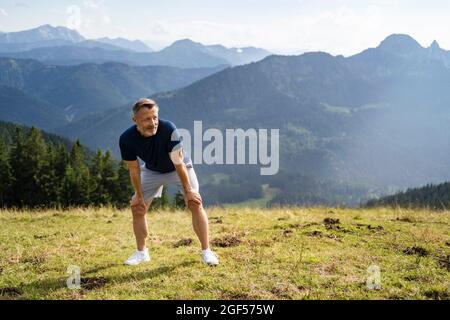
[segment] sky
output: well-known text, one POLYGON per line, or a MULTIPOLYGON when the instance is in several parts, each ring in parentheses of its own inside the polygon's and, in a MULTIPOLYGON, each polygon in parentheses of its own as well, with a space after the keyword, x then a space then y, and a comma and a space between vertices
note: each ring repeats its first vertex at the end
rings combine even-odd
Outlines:
POLYGON ((308 51, 324 51, 333 54, 352 55, 370 47, 375 47, 387 36, 394 33, 405 33, 411 35, 424 47, 428 46, 436 39, 442 48, 450 49, 450 1, 442 0, 367 0, 164 0, 33 0, 0 0, 0 31, 9 32, 30 29, 45 24, 69 27, 78 31, 87 38, 112 37, 120 37, 143 40, 157 51, 177 40, 188 38, 204 44, 220 44, 230 47, 254 46, 264 48, 275 53, 292 54, 308 51))

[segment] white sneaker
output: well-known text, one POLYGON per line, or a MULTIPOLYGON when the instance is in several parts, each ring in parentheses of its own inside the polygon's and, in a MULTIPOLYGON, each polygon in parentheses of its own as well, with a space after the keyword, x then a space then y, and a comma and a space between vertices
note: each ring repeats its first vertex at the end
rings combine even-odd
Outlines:
POLYGON ((148 249, 143 250, 145 251, 137 251, 124 262, 125 265, 137 265, 143 262, 147 262, 150 261, 150 257, 148 251, 148 249))
POLYGON ((206 249, 208 250, 203 250, 201 256, 202 254, 202 258, 203 262, 204 263, 211 266, 215 266, 219 264, 219 261, 216 254, 210 249, 206 249))

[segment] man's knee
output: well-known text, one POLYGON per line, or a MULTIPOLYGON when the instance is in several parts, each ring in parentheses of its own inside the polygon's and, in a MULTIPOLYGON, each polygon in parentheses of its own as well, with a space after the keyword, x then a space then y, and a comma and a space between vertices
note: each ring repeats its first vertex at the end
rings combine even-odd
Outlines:
POLYGON ((140 217, 145 216, 147 212, 146 208, 139 207, 135 206, 131 206, 131 210, 134 217, 140 217))
POLYGON ((199 204, 191 200, 191 201, 188 202, 188 208, 191 212, 195 213, 197 212, 201 212, 203 208, 202 204, 199 204))
POLYGON ((131 203, 131 209, 133 216, 140 217, 145 216, 152 202, 152 200, 151 200, 147 203, 146 201, 146 206, 144 207, 141 205, 134 205, 132 204, 135 197, 136 196, 133 196, 130 203, 131 203))

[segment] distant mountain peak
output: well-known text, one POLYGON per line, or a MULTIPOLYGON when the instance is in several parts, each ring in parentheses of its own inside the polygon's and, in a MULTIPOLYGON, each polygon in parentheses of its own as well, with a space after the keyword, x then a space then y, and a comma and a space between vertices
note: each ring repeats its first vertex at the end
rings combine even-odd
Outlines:
POLYGON ((45 24, 34 28, 22 31, 3 33, 0 39, 0 43, 27 43, 43 41, 56 40, 63 40, 73 42, 80 42, 86 39, 76 31, 68 28, 59 26, 55 27, 49 24, 45 24))
POLYGON ((129 50, 135 51, 138 52, 149 52, 153 51, 151 48, 141 41, 139 40, 131 40, 124 38, 120 37, 112 38, 106 37, 105 37, 95 40, 100 42, 105 43, 112 45, 129 50))
POLYGON ((430 48, 434 50, 435 49, 441 49, 437 41, 435 39, 430 46, 430 48))
POLYGON ((391 51, 397 53, 408 53, 414 50, 419 50, 424 48, 414 39, 410 36, 406 34, 392 34, 382 41, 378 47, 380 49, 391 51))
POLYGON ((49 24, 44 24, 32 29, 26 30, 23 32, 36 30, 47 31, 64 32, 77 33, 78 35, 78 31, 61 26, 53 26, 49 24))
POLYGON ((446 50, 442 49, 439 45, 435 39, 427 49, 428 53, 428 58, 440 61, 448 68, 450 67, 450 64, 448 59, 446 50))
POLYGON ((198 43, 188 38, 182 38, 184 39, 180 39, 174 42, 175 43, 198 43))
POLYGON ((39 26, 35 29, 59 29, 57 28, 62 29, 69 29, 64 27, 58 26, 53 26, 50 24, 44 24, 39 26))
POLYGON ((187 38, 183 39, 181 39, 174 42, 170 47, 179 47, 184 46, 182 47, 189 46, 204 46, 200 43, 199 43, 187 38))
MULTIPOLYGON (((104 38, 100 38, 96 40, 107 40, 111 41, 118 40, 122 41, 123 40, 128 40, 124 38, 120 37, 111 38, 109 37, 102 37, 104 38)), ((135 40, 129 40, 127 41, 133 42, 137 40, 135 40)))
POLYGON ((48 36, 51 38, 61 39, 74 41, 75 42, 79 42, 85 40, 85 39, 78 31, 61 26, 57 26, 55 27, 49 24, 45 24, 38 27, 35 29, 48 34, 43 34, 48 36))

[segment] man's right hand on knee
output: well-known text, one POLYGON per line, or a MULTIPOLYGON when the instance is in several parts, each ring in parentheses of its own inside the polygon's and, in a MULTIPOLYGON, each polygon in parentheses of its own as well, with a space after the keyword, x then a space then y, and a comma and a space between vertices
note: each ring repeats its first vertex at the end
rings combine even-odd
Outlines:
POLYGON ((143 210, 146 212, 148 208, 148 206, 145 201, 143 197, 135 195, 132 199, 131 202, 131 208, 134 209, 139 210, 143 210))

